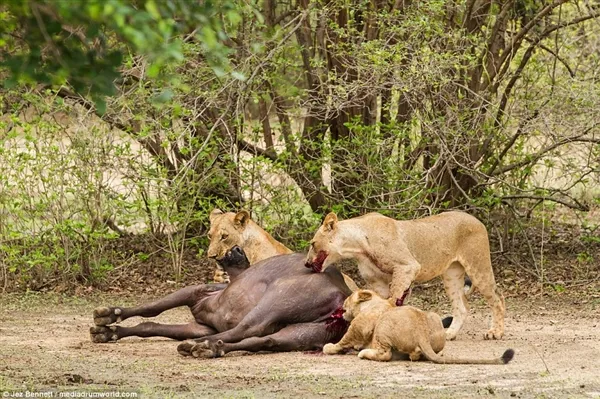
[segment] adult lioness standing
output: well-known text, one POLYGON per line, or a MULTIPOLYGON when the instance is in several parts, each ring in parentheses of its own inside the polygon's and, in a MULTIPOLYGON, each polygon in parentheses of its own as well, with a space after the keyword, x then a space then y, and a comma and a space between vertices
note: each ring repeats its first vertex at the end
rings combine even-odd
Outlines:
MULTIPOLYGON (((251 219, 249 212, 242 210, 236 213, 230 212, 225 213, 218 209, 214 209, 209 216, 210 224, 209 234, 210 243, 207 252, 207 257, 215 259, 222 259, 235 245, 243 249, 251 265, 273 256, 292 253, 294 252, 275 239, 251 219)), ((214 274, 213 280, 218 283, 229 282, 229 278, 223 270, 217 269, 214 274)), ((352 279, 343 274, 346 285, 353 291, 359 290, 352 279)))
POLYGON ((455 339, 468 313, 468 307, 464 290, 464 276, 466 272, 492 309, 491 329, 483 336, 487 339, 501 339, 504 332, 504 298, 497 290, 491 263, 488 236, 485 226, 476 218, 463 212, 454 211, 415 220, 398 221, 376 213, 372 213, 339 222, 335 213, 329 213, 312 240, 307 257, 307 266, 316 271, 321 271, 342 259, 357 259, 360 273, 370 287, 384 298, 392 297, 400 300, 413 281, 424 282, 441 275, 445 289, 452 302, 453 322, 446 332, 447 339, 455 339))

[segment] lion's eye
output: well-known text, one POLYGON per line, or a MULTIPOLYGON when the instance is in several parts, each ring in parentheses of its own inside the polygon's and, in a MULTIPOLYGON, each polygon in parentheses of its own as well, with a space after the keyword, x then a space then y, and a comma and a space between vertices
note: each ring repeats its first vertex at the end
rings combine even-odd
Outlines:
POLYGON ((222 233, 221 238, 222 241, 227 239, 229 236, 228 234, 223 234, 222 233))

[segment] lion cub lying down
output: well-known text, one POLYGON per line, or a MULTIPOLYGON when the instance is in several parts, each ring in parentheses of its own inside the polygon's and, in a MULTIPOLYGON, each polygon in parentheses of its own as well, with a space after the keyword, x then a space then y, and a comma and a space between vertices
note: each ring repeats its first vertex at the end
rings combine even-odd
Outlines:
POLYGON ((414 361, 420 359, 422 355, 427 359, 435 363, 470 364, 505 364, 512 360, 515 352, 511 349, 506 350, 501 358, 491 359, 460 359, 449 357, 443 357, 437 354, 445 347, 446 337, 441 318, 436 313, 423 311, 411 306, 395 306, 395 299, 385 300, 373 291, 367 290, 359 290, 346 299, 343 305, 344 313, 344 319, 351 322, 349 330, 337 344, 326 344, 323 349, 324 354, 336 354, 351 348, 360 350, 358 357, 371 360, 388 361, 392 359, 392 350, 409 354, 410 359, 414 361))

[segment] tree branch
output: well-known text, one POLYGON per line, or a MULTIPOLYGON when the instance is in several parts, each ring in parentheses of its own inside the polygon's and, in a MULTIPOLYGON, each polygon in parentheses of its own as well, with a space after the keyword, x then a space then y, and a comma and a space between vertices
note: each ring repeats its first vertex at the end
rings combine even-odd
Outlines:
MULTIPOLYGON (((532 44, 529 50, 531 49, 532 53, 536 46, 538 46, 541 41, 557 30, 570 26, 575 25, 580 23, 600 16, 600 12, 595 12, 585 16, 574 19, 573 20, 550 26, 543 32, 539 36, 534 39, 526 39, 532 44)), ((510 62, 504 62, 507 60, 505 59, 497 65, 496 71, 501 64, 502 66, 501 71, 494 76, 490 77, 491 78, 487 81, 491 83, 493 79, 498 76, 502 77, 510 65, 510 62)), ((511 50, 511 55, 509 61, 514 55, 516 48, 511 50)), ((497 87, 500 83, 498 79, 494 86, 497 87)), ((487 84, 483 89, 487 88, 487 84)), ((525 64, 522 63, 524 67, 525 64)))
MULTIPOLYGON (((572 79, 575 77, 575 73, 572 69, 568 64, 566 60, 561 57, 553 50, 542 44, 539 44, 539 48, 540 48, 554 56, 557 60, 563 64, 568 71, 572 79)), ((531 42, 531 39, 526 38, 525 40, 531 42)))
POLYGON ((568 137, 553 144, 545 147, 536 153, 530 156, 530 158, 503 167, 490 174, 492 176, 498 176, 514 169, 522 167, 536 162, 540 159, 547 153, 559 147, 569 143, 579 142, 600 143, 600 138, 585 138, 583 137, 600 124, 597 123, 580 134, 575 136, 568 137))
POLYGON ((268 90, 275 108, 276 115, 277 115, 287 151, 293 156, 297 156, 296 146, 292 139, 291 121, 287 113, 287 109, 288 107, 285 99, 277 93, 270 81, 265 80, 265 84, 268 90))
POLYGON ((528 199, 537 200, 541 202, 544 201, 550 201, 558 203, 568 207, 572 209, 583 211, 589 211, 589 207, 575 200, 573 202, 553 197, 545 196, 534 195, 522 194, 517 194, 513 195, 508 195, 500 197, 502 200, 513 199, 528 199))
POLYGON ((274 26, 280 24, 284 19, 297 13, 299 11, 295 9, 291 9, 274 18, 273 22, 271 26, 274 26))
POLYGON ((516 132, 502 150, 492 165, 487 173, 488 175, 492 175, 499 164, 504 157, 507 153, 513 146, 517 140, 523 133, 523 129, 526 125, 528 123, 534 119, 539 115, 539 110, 536 110, 533 114, 528 117, 521 123, 519 125, 516 132))
POLYGON ((259 98, 259 109, 262 127, 263 127, 263 136, 265 143, 265 147, 266 151, 274 152, 274 148, 273 135, 270 122, 269 115, 269 108, 262 94, 259 98))
MULTIPOLYGON (((96 108, 92 102, 64 87, 62 87, 57 91, 57 95, 62 98, 74 100, 75 102, 96 115, 111 127, 130 134, 139 132, 139 125, 134 120, 134 123, 126 125, 116 120, 107 114, 101 115, 97 112, 96 108)), ((175 165, 170 161, 163 147, 157 142, 148 138, 141 139, 136 137, 137 141, 144 146, 147 151, 159 160, 172 176, 176 173, 175 165)))
POLYGON ((277 154, 273 151, 265 150, 257 146, 242 139, 238 139, 237 144, 241 150, 250 153, 255 156, 262 156, 274 162, 278 160, 277 154))
MULTIPOLYGON (((508 45, 502 50, 501 55, 494 71, 500 70, 505 61, 517 51, 526 34, 544 17, 551 13, 553 9, 569 1, 570 0, 555 0, 553 3, 546 6, 537 14, 522 28, 508 45)), ((493 81, 496 75, 496 71, 490 76, 489 81, 493 81)))
MULTIPOLYGON (((504 116, 504 112, 508 103, 509 98, 513 88, 517 81, 521 76, 522 73, 533 54, 536 48, 536 46, 532 44, 526 51, 516 71, 515 71, 502 94, 501 100, 496 115, 494 122, 494 126, 497 127, 501 124, 502 117, 504 116)), ((496 88, 500 83, 499 79, 493 89, 496 90, 496 88)))

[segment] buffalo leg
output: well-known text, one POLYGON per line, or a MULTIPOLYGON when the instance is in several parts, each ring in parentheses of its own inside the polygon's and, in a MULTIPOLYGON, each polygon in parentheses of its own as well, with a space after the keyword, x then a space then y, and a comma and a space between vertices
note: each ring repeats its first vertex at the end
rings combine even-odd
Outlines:
POLYGON ((231 351, 248 351, 252 352, 265 351, 282 352, 320 349, 328 342, 332 341, 335 337, 335 333, 328 330, 325 322, 316 322, 314 323, 303 323, 290 325, 272 334, 260 337, 250 337, 234 343, 228 343, 221 340, 213 341, 205 341, 198 343, 195 341, 189 341, 179 344, 178 348, 178 352, 184 356, 205 357, 203 358, 219 357, 231 351))
MULTIPOLYGON (((283 301, 279 290, 273 290, 266 294, 257 305, 245 316, 241 322, 232 329, 213 335, 202 338, 211 342, 222 341, 228 343, 238 342, 251 337, 262 337, 276 333, 282 326, 296 324, 312 323, 331 313, 341 306, 345 298, 345 294, 337 290, 326 294, 321 294, 314 298, 297 297, 293 300, 283 301), (289 315, 294 315, 293 320, 289 315)), ((301 293, 309 293, 312 291, 297 289, 301 293)))
POLYGON ((153 337, 157 336, 170 338, 178 340, 192 339, 215 334, 215 330, 207 326, 193 322, 186 324, 177 325, 163 324, 152 322, 144 322, 132 327, 112 326, 97 326, 89 328, 92 342, 99 343, 113 342, 123 338, 132 336, 143 337, 153 337))
POLYGON ((136 316, 147 317, 155 317, 167 310, 182 306, 193 306, 203 297, 212 292, 224 289, 228 285, 222 284, 206 284, 186 287, 166 296, 163 298, 148 304, 130 308, 122 307, 98 307, 93 311, 94 323, 98 326, 104 326, 136 316))

